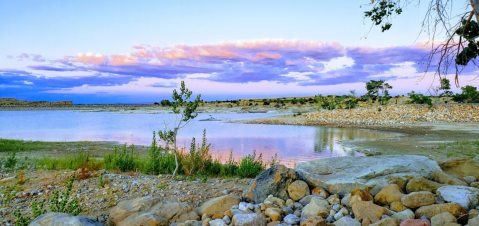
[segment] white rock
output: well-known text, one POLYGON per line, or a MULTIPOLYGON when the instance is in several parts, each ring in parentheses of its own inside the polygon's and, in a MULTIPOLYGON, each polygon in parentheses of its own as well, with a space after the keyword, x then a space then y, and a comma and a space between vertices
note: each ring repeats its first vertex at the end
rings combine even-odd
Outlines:
POLYGON ((334 219, 338 220, 342 218, 343 217, 344 217, 343 213, 341 212, 339 212, 334 215, 334 219))
POLYGON ((291 225, 295 224, 299 224, 300 220, 301 219, 297 216, 293 214, 289 214, 285 216, 283 220, 284 220, 284 222, 291 225))
POLYGON ((212 226, 227 226, 226 222, 221 219, 214 219, 216 220, 209 221, 209 225, 212 226))
POLYGON ((399 221, 403 221, 409 219, 414 219, 415 217, 415 213, 409 209, 407 209, 405 210, 394 214, 390 217, 398 219, 399 221))
POLYGON ((450 202, 455 202, 467 209, 471 209, 476 207, 479 203, 479 189, 471 187, 459 185, 446 185, 448 186, 444 186, 437 189, 437 194, 439 194, 445 201, 450 202))
POLYGON ((333 225, 338 226, 361 226, 361 224, 360 222, 356 220, 351 218, 352 217, 342 217, 342 218, 333 223, 333 225))

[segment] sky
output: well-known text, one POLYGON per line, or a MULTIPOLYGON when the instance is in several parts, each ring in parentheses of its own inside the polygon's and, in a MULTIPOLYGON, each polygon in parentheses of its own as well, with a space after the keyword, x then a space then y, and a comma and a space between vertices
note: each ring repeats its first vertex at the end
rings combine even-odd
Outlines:
MULTIPOLYGON (((205 1, 132 1, 112 0, 98 1, 28 0, 20 1, 0 0, 0 96, 32 101, 53 101, 72 100, 75 104, 96 103, 152 103, 171 98, 172 91, 185 81, 186 87, 207 101, 235 99, 347 94, 354 89, 358 95, 366 94, 365 83, 371 80, 384 80, 393 86, 391 95, 405 95, 412 90, 426 94, 430 86, 437 86, 437 76, 432 72, 424 73, 424 58, 430 49, 427 34, 420 35, 422 21, 428 5, 411 5, 399 16, 394 18, 391 30, 383 33, 364 17, 364 11, 369 10, 370 0, 351 0, 323 1, 313 0, 291 1, 279 0, 205 1)), ((464 70, 460 78, 460 86, 470 85, 479 86, 475 69, 464 70)), ((459 88, 453 86, 453 92, 460 92, 459 88)), ((453 80, 454 74, 446 77, 453 80)))

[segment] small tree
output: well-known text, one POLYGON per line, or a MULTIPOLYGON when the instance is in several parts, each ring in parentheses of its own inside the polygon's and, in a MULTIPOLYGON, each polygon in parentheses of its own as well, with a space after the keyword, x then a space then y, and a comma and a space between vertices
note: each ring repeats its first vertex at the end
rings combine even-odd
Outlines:
POLYGON ((196 110, 198 106, 201 101, 201 95, 198 95, 194 101, 189 101, 193 92, 186 88, 183 80, 181 83, 180 93, 173 89, 173 96, 172 94, 173 101, 171 104, 174 114, 179 115, 179 121, 178 117, 174 125, 174 128, 170 130, 167 129, 165 124, 165 130, 158 132, 159 136, 166 144, 168 147, 172 143, 173 147, 172 151, 175 157, 175 169, 173 173, 173 177, 175 177, 179 166, 178 161, 177 135, 179 129, 187 125, 189 121, 195 118, 198 114, 196 110))
POLYGON ((439 90, 443 90, 445 91, 438 96, 444 97, 448 97, 453 95, 453 94, 450 90, 451 88, 449 79, 445 78, 441 79, 439 90))
POLYGON ((385 100, 389 100, 390 98, 389 94, 387 90, 390 89, 394 88, 383 80, 376 81, 374 80, 370 80, 370 82, 367 82, 366 85, 367 92, 366 96, 370 99, 374 96, 376 96, 376 100, 377 100, 381 103, 385 102, 383 101, 385 100), (380 98, 380 90, 385 98, 381 99, 380 98))

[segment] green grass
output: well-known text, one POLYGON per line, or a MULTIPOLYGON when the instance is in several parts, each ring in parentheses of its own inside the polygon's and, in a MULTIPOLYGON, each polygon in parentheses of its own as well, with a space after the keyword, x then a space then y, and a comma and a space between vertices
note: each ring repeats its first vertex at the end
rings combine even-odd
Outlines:
POLYGON ((473 158, 477 155, 479 155, 479 141, 458 141, 456 142, 445 142, 438 145, 438 149, 446 151, 446 155, 448 158, 455 157, 460 157, 473 158))
POLYGON ((81 153, 79 154, 72 154, 57 158, 48 157, 32 158, 31 160, 37 168, 40 168, 48 170, 61 170, 65 169, 70 170, 76 170, 80 168, 88 168, 93 170, 97 170, 105 168, 103 160, 89 157, 86 153, 81 153))
POLYGON ((56 142, 34 141, 30 141, 10 139, 4 139, 0 138, 0 152, 10 152, 14 151, 18 152, 25 151, 42 151, 65 150, 94 150, 113 147, 115 143, 113 142, 95 142, 89 141, 67 142, 56 142))

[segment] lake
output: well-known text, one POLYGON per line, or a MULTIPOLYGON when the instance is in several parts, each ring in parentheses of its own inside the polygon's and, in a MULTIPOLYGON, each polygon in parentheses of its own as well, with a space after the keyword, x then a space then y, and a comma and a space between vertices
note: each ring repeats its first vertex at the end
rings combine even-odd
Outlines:
MULTIPOLYGON (((192 137, 196 138, 197 143, 201 141, 203 130, 206 129, 206 137, 211 146, 213 156, 220 156, 224 161, 232 150, 235 157, 252 154, 255 149, 257 154, 262 153, 264 159, 269 159, 276 154, 281 163, 291 166, 295 163, 321 158, 352 155, 362 155, 342 145, 342 141, 348 141, 385 138, 398 135, 396 134, 363 129, 341 128, 333 128, 310 126, 247 124, 226 123, 223 121, 241 119, 247 119, 276 116, 277 114, 258 113, 240 114, 201 114, 180 131, 178 136, 179 146, 189 147, 192 137), (199 121, 211 117, 222 121, 199 121)), ((140 145, 151 145, 153 131, 161 130, 166 126, 172 126, 176 118, 173 114, 124 114, 112 112, 51 111, 0 111, 0 138, 49 141, 117 141, 121 143, 140 145)))

